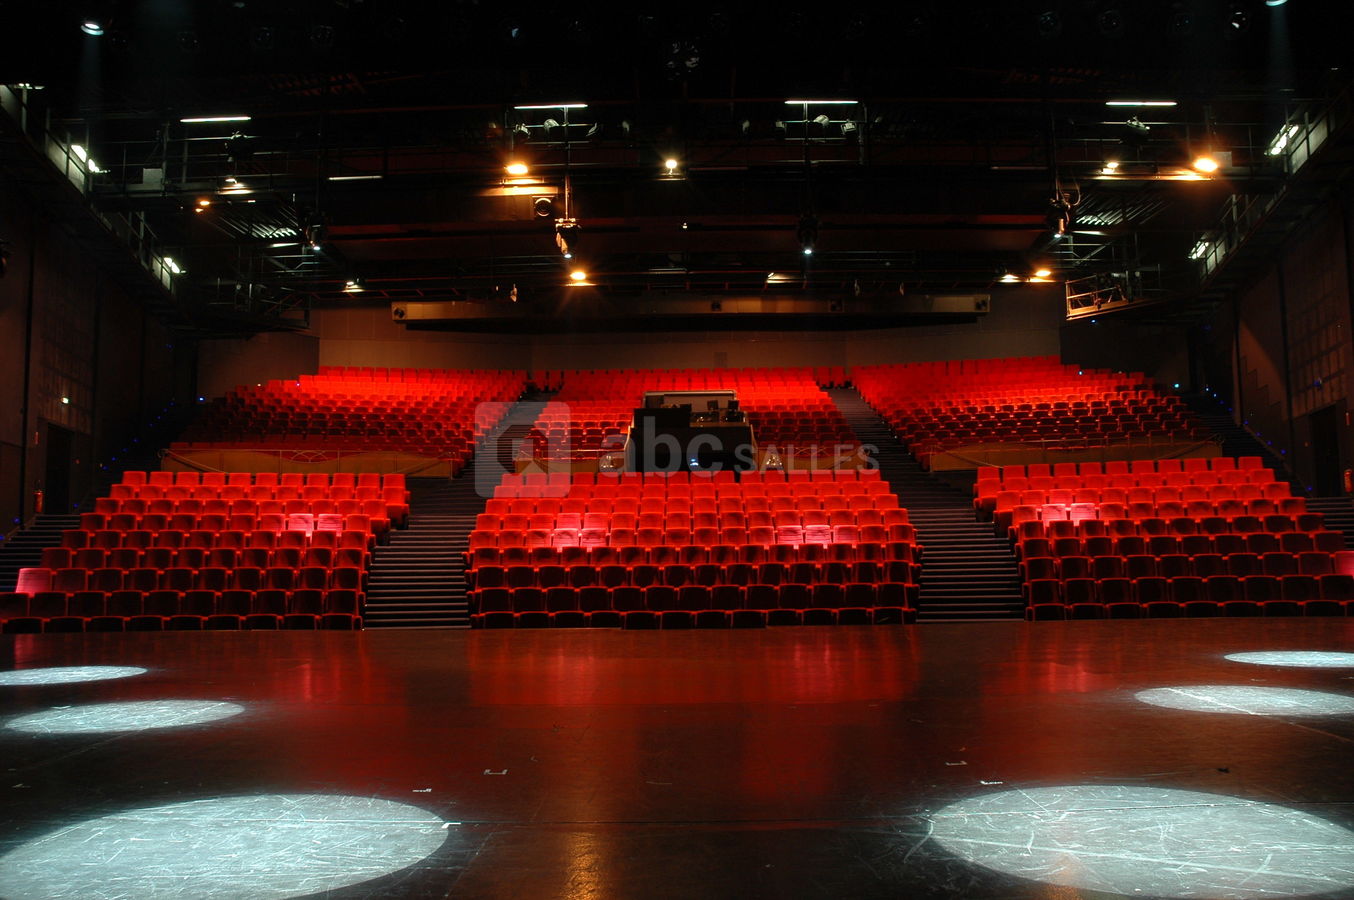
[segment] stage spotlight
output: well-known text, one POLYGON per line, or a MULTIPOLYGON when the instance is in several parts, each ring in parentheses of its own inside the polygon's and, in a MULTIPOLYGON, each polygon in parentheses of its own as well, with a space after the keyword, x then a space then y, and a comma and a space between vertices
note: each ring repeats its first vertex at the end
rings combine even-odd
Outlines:
POLYGON ((560 122, 553 118, 546 118, 542 124, 542 128, 547 139, 553 139, 557 136, 556 134, 562 127, 560 122))
POLYGON ((1057 38, 1062 33, 1062 21, 1059 13, 1052 9, 1045 9, 1036 16, 1036 29, 1039 36, 1044 39, 1049 40, 1057 38))
POLYGON ((510 162, 505 168, 506 174, 514 176, 526 176, 530 170, 526 164, 519 162, 510 162))
POLYGON ((274 49, 276 41, 276 29, 270 25, 258 25, 251 29, 249 38, 251 49, 257 52, 267 52, 274 49))
POLYGON ((10 730, 42 734, 67 734, 125 732, 190 726, 232 717, 244 711, 244 707, 237 704, 217 701, 157 700, 149 701, 108 703, 55 708, 18 717, 9 721, 6 726, 10 730))
POLYGON ((565 259, 572 259, 577 251, 581 231, 575 219, 559 219, 556 223, 556 233, 555 237, 557 247, 565 259))
POLYGON ((1125 32, 1125 22, 1122 10, 1116 7, 1109 7, 1100 11, 1096 18, 1097 29, 1102 37, 1114 39, 1123 37, 1125 32))
POLYGON ((574 269, 569 274, 570 281, 572 285, 582 285, 587 283, 588 279, 588 274, 585 270, 579 269, 574 269))
POLYGON ((1033 277, 1038 278, 1049 278, 1052 273, 1050 269, 1045 267, 1041 267, 1033 272, 1033 277))
POLYGON ((675 158, 667 158, 664 163, 664 167, 668 174, 674 174, 679 164, 675 158))
POLYGON ((1265 0, 1265 5, 1271 8, 1278 7, 1282 6, 1286 4, 1287 0, 1265 0))
POLYGON ((830 118, 825 114, 820 114, 811 121, 815 124, 825 129, 830 123, 830 118))
POLYGON ((1219 163, 1214 157, 1208 154, 1202 154, 1193 161, 1192 166, 1195 170, 1202 173, 1209 174, 1216 172, 1219 168, 1219 163))
POLYGON ((1170 36, 1177 38, 1184 38, 1190 36, 1194 30, 1194 15, 1188 6, 1182 3, 1175 3, 1172 7, 1168 19, 1168 29, 1170 36))
POLYGON ((522 138, 524 140, 529 140, 530 136, 530 130, 528 126, 523 123, 519 123, 514 127, 513 132, 514 136, 522 138))
POLYGON ((1299 716, 1351 715, 1354 711, 1354 697, 1308 690, 1244 685, 1192 685, 1151 689, 1138 692, 1135 697, 1142 702, 1157 706, 1190 711, 1230 714, 1299 716))
POLYGON ((1256 651, 1227 654, 1224 658, 1230 661, 1261 665, 1324 668, 1354 668, 1354 653, 1330 651, 1256 651))
POLYGON ((360 293, 366 290, 365 281, 359 277, 354 277, 346 280, 343 292, 348 293, 360 293))
POLYGON ((56 667, 16 670, 0 672, 0 686, 23 686, 63 684, 130 677, 147 673, 146 668, 126 666, 73 666, 71 667, 56 667))
POLYGON ((80 29, 84 34, 97 37, 104 35, 105 31, 101 21, 94 19, 87 19, 81 23, 80 29))
POLYGON ((854 139, 858 137, 858 126, 853 120, 847 120, 841 123, 842 136, 849 140, 854 139))
POLYGON ((1071 785, 1025 788, 981 795, 948 805, 931 816, 930 837, 960 859, 1003 874, 1103 896, 1148 896, 1164 898, 1223 897, 1239 900, 1340 892, 1354 885, 1354 833, 1323 818, 1273 804, 1196 791, 1120 785, 1071 785))
POLYGON ((333 25, 321 23, 311 26, 309 37, 310 43, 313 50, 323 52, 332 49, 334 45, 336 31, 333 25))
POLYGON ((23 844, 0 857, 0 881, 9 900, 72 900, 112 896, 146 898, 192 897, 216 900, 245 897, 275 900, 303 895, 325 896, 413 866, 437 851, 447 840, 450 824, 425 809, 377 798, 316 794, 265 794, 207 799, 137 809, 66 825, 23 844))

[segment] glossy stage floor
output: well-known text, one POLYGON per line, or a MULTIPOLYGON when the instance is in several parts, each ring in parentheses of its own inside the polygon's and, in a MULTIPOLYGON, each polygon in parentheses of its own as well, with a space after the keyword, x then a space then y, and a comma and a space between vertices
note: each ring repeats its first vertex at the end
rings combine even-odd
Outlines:
POLYGON ((208 897, 799 898, 1354 897, 1354 621, 1229 619, 672 632, 553 631, 149 634, 6 636, 0 640, 0 755, 0 895, 7 898, 208 897), (1272 658, 1227 656, 1268 651, 1309 651, 1272 658))

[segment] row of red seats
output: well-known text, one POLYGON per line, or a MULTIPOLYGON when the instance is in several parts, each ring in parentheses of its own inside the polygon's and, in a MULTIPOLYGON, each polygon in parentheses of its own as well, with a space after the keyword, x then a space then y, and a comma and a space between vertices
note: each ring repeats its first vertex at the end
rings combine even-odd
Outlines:
POLYGON ((1098 520, 1111 527, 1099 534, 1066 534, 1048 529, 1043 522, 1022 522, 1017 532, 1017 555, 1025 553, 1027 544, 1041 540, 1056 548, 1064 548, 1056 554, 1071 553, 1078 556, 1073 546, 1096 547, 1096 552, 1085 555, 1104 555, 1111 552, 1108 548, 1145 544, 1149 546, 1172 546, 1179 542, 1195 545, 1207 544, 1225 536, 1242 538, 1228 546, 1253 540, 1256 546, 1276 545, 1321 549, 1332 552, 1343 548, 1343 534, 1322 528, 1317 514, 1306 514, 1298 519, 1316 519, 1315 527, 1303 529, 1294 528, 1294 520, 1287 516, 1245 517, 1229 520, 1214 517, 1200 521, 1188 518, 1127 520, 1098 520), (1271 527, 1285 522, 1286 528, 1271 527), (1191 542, 1195 537, 1203 543, 1191 542))
POLYGON ((162 569, 146 567, 127 569, 107 567, 90 570, 79 568, 50 569, 26 567, 19 571, 15 592, 33 595, 45 592, 72 594, 88 590, 111 592, 123 590, 148 592, 155 590, 220 590, 235 589, 254 590, 271 589, 289 591, 303 588, 364 590, 366 578, 365 569, 355 566, 273 566, 265 568, 242 566, 233 568, 205 566, 198 568, 176 566, 162 569))
POLYGON ((361 627, 360 598, 355 590, 298 590, 290 593, 278 590, 194 590, 183 592, 173 590, 137 591, 85 591, 70 595, 48 592, 31 596, 21 593, 0 594, 0 633, 61 633, 181 630, 275 630, 280 628, 304 630, 323 629, 349 630, 361 627))
POLYGON ((355 540, 344 549, 320 545, 273 547, 149 547, 142 549, 131 547, 108 549, 97 547, 74 549, 58 546, 43 549, 39 568, 56 569, 76 567, 90 570, 106 567, 129 569, 138 567, 161 568, 184 566, 191 568, 220 567, 232 569, 238 566, 265 568, 272 566, 285 566, 296 569, 306 566, 366 568, 367 562, 366 546, 355 539, 366 537, 353 531, 355 540))
POLYGON ((532 529, 524 532, 481 530, 472 531, 469 541, 470 550, 482 547, 546 546, 557 547, 608 545, 614 547, 636 546, 649 547, 715 543, 734 545, 778 545, 905 542, 915 544, 915 528, 910 525, 840 525, 836 526, 769 526, 705 528, 532 529))
POLYGON ((995 481, 1006 482, 1022 478, 1053 477, 1080 477, 1103 475, 1199 474, 1211 471, 1250 470, 1265 468, 1263 458, 1256 456, 1229 457, 1213 456, 1154 459, 1045 463, 1003 466, 981 466, 975 472, 977 482, 995 481))
POLYGON ((1028 620, 1040 620, 1161 617, 1266 616, 1340 616, 1354 613, 1354 576, 1340 575, 1251 576, 1243 578, 1227 575, 1204 577, 1194 576, 1055 580, 1039 578, 1026 585, 1028 620))
POLYGON ((62 547, 76 551, 88 548, 99 548, 110 552, 119 549, 147 550, 154 548, 229 548, 242 549, 246 548, 323 547, 367 549, 374 543, 375 528, 348 528, 342 531, 318 529, 314 531, 257 529, 250 530, 227 528, 222 530, 200 529, 185 531, 167 529, 153 532, 145 529, 118 530, 102 529, 97 531, 67 530, 62 533, 62 547))
POLYGON ((1084 503, 1065 503, 1023 504, 993 511, 995 533, 1014 535, 1021 523, 1039 521, 1051 525, 1060 521, 1106 520, 1192 519, 1197 522, 1209 519, 1231 520, 1243 516, 1267 516, 1277 514, 1300 516, 1306 513, 1305 499, 1289 497, 1287 483, 1275 483, 1262 489, 1257 485, 1248 486, 1251 490, 1238 490, 1233 498, 1215 501, 1181 501, 1176 499, 1151 501, 1084 503))
POLYGON ((1231 575, 1244 578, 1255 575, 1277 576, 1302 574, 1309 575, 1343 574, 1354 575, 1349 567, 1343 567, 1337 556, 1325 551, 1270 551, 1259 553, 1246 551, 1231 553, 1204 552, 1191 555, 1183 552, 1154 555, 1148 553, 1127 555, 1081 556, 1030 556, 1019 562, 1022 577, 1027 581, 1043 578, 1067 579, 1072 578, 1121 578, 1231 575))
POLYGON ((702 544, 642 546, 633 545, 617 546, 606 545, 553 547, 546 545, 500 547, 496 545, 473 546, 466 552, 466 569, 482 565, 615 565, 628 566, 650 564, 662 566, 678 563, 693 565, 712 564, 726 566, 743 563, 756 565, 767 562, 796 563, 844 562, 894 560, 917 561, 921 560, 921 548, 911 540, 879 543, 863 542, 780 544, 702 544))
POLYGON ((598 507, 589 512, 529 513, 481 513, 476 518, 475 528, 482 530, 579 529, 704 527, 709 528, 775 526, 885 525, 908 524, 907 512, 896 507, 873 507, 857 508, 844 505, 838 507, 797 509, 793 507, 749 510, 733 509, 699 511, 687 506, 670 509, 608 512, 598 507))
POLYGON ((502 486, 486 507, 486 511, 499 514, 510 512, 586 512, 591 504, 602 510, 637 511, 642 508, 658 509, 688 505, 694 508, 766 509, 779 508, 813 509, 827 506, 865 508, 882 503, 897 505, 897 499, 885 482, 858 482, 791 485, 746 485, 676 487, 667 493, 661 487, 582 485, 572 487, 566 492, 553 492, 534 486, 502 486), (875 498, 868 502, 857 499, 866 496, 875 498), (792 502, 774 504, 769 501, 787 500, 792 502), (633 509, 623 505, 627 501, 634 505, 633 509), (837 498, 849 498, 843 503, 837 498))
POLYGON ((325 531, 366 530, 383 535, 392 526, 402 528, 407 525, 408 512, 380 501, 290 501, 279 511, 270 511, 270 501, 263 501, 250 510, 253 501, 234 501, 229 512, 121 513, 81 513, 81 530, 92 531, 107 530, 190 531, 204 529, 314 533, 325 531))
POLYGON ((120 484, 166 488, 174 486, 183 487, 290 487, 407 488, 406 476, 402 473, 369 473, 229 472, 167 471, 163 470, 151 471, 129 470, 124 472, 120 484))
MULTIPOLYGON (((1209 473, 1215 476, 1236 476, 1227 480, 1204 484, 1127 484, 1127 480, 1172 479, 1170 475, 1136 476, 1086 476, 1082 478, 1045 479, 1053 486, 1008 487, 1004 484, 997 490, 980 491, 974 499, 979 518, 987 518, 997 509, 1022 504, 1037 504, 1104 503, 1109 502, 1216 501, 1241 496, 1289 496, 1283 488, 1270 486, 1287 484, 1275 481, 1272 470, 1262 470, 1209 473), (1103 483, 1117 479, 1125 483, 1116 484, 1103 483)), ((988 488, 996 483, 987 481, 988 488)))
POLYGON ((645 587, 658 584, 679 587, 691 584, 705 586, 767 584, 841 584, 855 582, 871 583, 892 582, 916 584, 920 573, 919 564, 904 560, 848 562, 781 562, 710 564, 672 563, 668 564, 544 565, 478 565, 467 577, 472 588, 513 587, 645 587))
POLYGON ((1119 556, 1216 553, 1319 552, 1335 555, 1344 549, 1344 536, 1338 532, 1320 531, 1316 532, 1266 532, 1176 535, 1162 533, 1145 535, 1139 534, 1050 537, 1024 537, 1015 546, 1016 556, 1022 560, 1038 556, 1119 556))
POLYGON ((916 621, 915 586, 896 584, 822 584, 815 586, 786 584, 737 586, 636 587, 537 588, 494 589, 477 592, 472 601, 472 625, 479 627, 579 627, 585 625, 628 628, 761 627, 766 625, 903 624, 916 621))
POLYGON ((120 513, 82 513, 80 530, 90 531, 109 530, 189 531, 203 529, 290 531, 312 533, 317 531, 370 530, 382 535, 392 526, 405 527, 408 513, 381 501, 290 501, 285 508, 291 511, 264 511, 270 501, 233 501, 230 512, 120 513))
POLYGON ((652 472, 531 472, 504 475, 500 487, 509 488, 516 486, 537 487, 553 486, 566 488, 584 485, 603 485, 607 484, 634 485, 697 486, 709 484, 739 484, 743 485, 818 482, 882 481, 878 468, 817 468, 810 469, 734 471, 729 469, 688 471, 652 472))

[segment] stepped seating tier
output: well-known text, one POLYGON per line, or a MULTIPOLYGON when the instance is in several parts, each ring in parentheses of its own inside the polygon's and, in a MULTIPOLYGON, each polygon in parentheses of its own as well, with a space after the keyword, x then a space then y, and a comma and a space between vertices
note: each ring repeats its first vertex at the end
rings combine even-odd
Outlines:
POLYGON ((1354 606, 1354 552, 1346 551, 1344 534, 1326 528, 1322 514, 1307 511, 1304 497, 1292 497, 1289 483, 1277 481, 1259 457, 1140 461, 1088 465, 994 467, 980 469, 975 486, 975 512, 1012 540, 1020 567, 1027 616, 1030 620, 1138 617, 1343 615, 1354 606))
POLYGON ((428 474, 459 474, 478 441, 494 427, 527 384, 524 372, 325 367, 317 374, 237 388, 211 403, 170 449, 175 455, 189 459, 206 458, 253 459, 240 451, 256 451, 259 469, 303 465, 311 469, 323 464, 338 465, 345 455, 360 455, 354 465, 374 465, 372 454, 383 454, 386 465, 417 465, 419 459, 442 462, 439 468, 424 462, 418 470, 428 474))
POLYGON ((1205 445, 1208 434, 1178 396, 1160 391, 1141 373, 1121 373, 1062 364, 1055 358, 976 360, 862 367, 851 372, 861 394, 927 469, 971 468, 987 458, 1008 456, 1016 452, 1077 454, 1095 451, 1111 456, 1160 456, 1186 448, 1203 455, 1216 455, 1216 447, 1205 445))
POLYGON ((679 627, 771 624, 904 622, 914 620, 921 554, 914 527, 876 470, 848 469, 757 473, 628 473, 623 475, 534 473, 506 477, 472 530, 466 564, 473 623, 483 626, 582 624, 679 627))
POLYGON ((184 629, 359 628, 372 546, 388 528, 407 519, 409 495, 402 475, 298 475, 130 471, 96 507, 98 511, 80 515, 80 527, 63 532, 61 545, 44 549, 41 566, 21 569, 14 593, 0 596, 0 629, 7 633, 184 629), (356 491, 375 491, 374 499, 356 500, 356 491), (344 503, 369 511, 343 512, 344 503))

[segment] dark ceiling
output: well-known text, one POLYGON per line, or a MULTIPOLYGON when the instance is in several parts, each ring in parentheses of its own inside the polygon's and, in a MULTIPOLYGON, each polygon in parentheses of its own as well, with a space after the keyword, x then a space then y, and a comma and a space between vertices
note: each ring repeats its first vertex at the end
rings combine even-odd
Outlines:
POLYGON ((265 296, 279 308, 417 299, 557 298, 572 267, 584 266, 597 293, 812 291, 985 291, 1046 265, 1058 280, 1136 272, 1140 289, 1187 293, 1198 277, 1187 253, 1233 193, 1273 191, 1281 175, 1264 149, 1294 111, 1344 88, 1342 35, 1324 16, 1328 4, 1130 0, 975 3, 901 2, 875 12, 828 5, 695 3, 680 8, 485 2, 131 0, 111 3, 0 3, 6 23, 23 22, 23 39, 0 59, 0 83, 42 85, 27 96, 97 160, 96 205, 145 217, 160 241, 188 269, 184 281, 218 303, 265 296), (579 227, 575 259, 563 259, 554 238, 566 193, 579 227), (1184 181, 1194 156, 1206 149, 1231 155, 1213 177, 1184 181), (249 115, 248 122, 184 124, 183 117, 249 115), (1108 100, 1175 100, 1169 107, 1108 107, 1108 100), (1069 204, 1065 238, 1056 240, 1057 199, 1069 204), (531 166, 520 185, 504 174, 510 159, 531 166), (791 99, 850 99, 853 105, 786 104, 791 99), (104 27, 101 38, 80 33, 86 19, 104 27))

